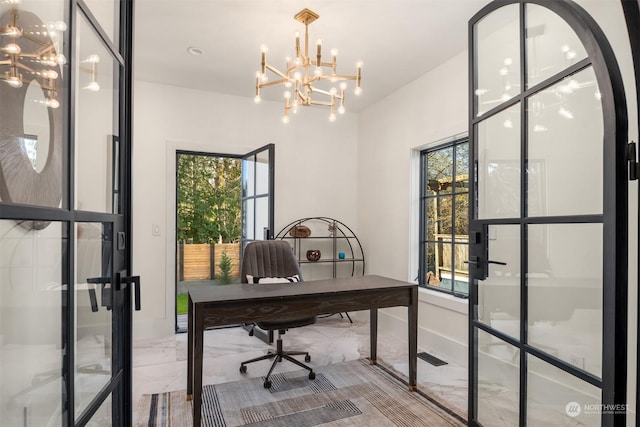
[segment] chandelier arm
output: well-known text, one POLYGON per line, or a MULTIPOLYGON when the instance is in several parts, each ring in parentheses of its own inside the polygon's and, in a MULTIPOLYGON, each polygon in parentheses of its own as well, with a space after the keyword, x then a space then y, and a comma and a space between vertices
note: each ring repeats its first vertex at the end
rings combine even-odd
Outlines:
POLYGON ((0 60, 0 65, 10 65, 12 61, 10 60, 0 60))
POLYGON ((284 79, 288 79, 288 76, 279 70, 275 67, 270 65, 271 64, 266 64, 266 68, 274 73, 278 75, 284 79))
POLYGON ((263 83, 258 84, 258 88, 273 86, 285 83, 288 79, 285 78, 280 80, 263 83))
POLYGON ((323 80, 337 80, 341 81, 350 80, 357 80, 358 78, 357 76, 349 75, 323 75, 318 77, 323 80))
POLYGON ((310 105, 329 106, 331 106, 330 107, 334 105, 332 102, 325 101, 321 101, 315 100, 310 99, 308 103, 310 105))
POLYGON ((37 44, 38 44, 43 47, 49 49, 53 49, 53 45, 51 43, 47 43, 41 40, 40 38, 32 36, 28 34, 23 33, 22 38, 26 39, 37 44))
POLYGON ((20 62, 16 62, 15 65, 16 67, 27 71, 35 74, 36 72, 34 69, 27 66, 20 62))

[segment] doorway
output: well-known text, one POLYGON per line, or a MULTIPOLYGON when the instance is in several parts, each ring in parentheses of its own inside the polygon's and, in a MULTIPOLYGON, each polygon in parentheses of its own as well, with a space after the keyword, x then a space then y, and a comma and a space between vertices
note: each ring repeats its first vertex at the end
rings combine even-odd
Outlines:
POLYGON ((187 289, 191 286, 221 286, 241 282, 240 275, 243 249, 250 241, 273 239, 274 207, 274 166, 275 144, 269 144, 243 155, 218 154, 180 150, 176 150, 176 195, 175 286, 176 304, 175 331, 181 333, 187 331, 187 289))
POLYGON ((627 284, 627 195, 626 162, 627 115, 622 80, 613 52, 602 31, 581 7, 572 2, 507 1, 490 4, 470 20, 470 134, 472 163, 469 273, 471 277, 469 324, 469 425, 493 425, 498 417, 508 425, 543 425, 576 422, 586 425, 624 425, 626 416, 627 284))

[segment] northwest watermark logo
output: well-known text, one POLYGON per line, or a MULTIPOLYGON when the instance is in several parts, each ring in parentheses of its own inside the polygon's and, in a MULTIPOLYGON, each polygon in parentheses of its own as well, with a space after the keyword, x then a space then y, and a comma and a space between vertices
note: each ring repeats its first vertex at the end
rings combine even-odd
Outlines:
POLYGON ((619 414, 626 413, 628 412, 628 404, 586 404, 582 405, 576 402, 572 401, 565 406, 565 412, 570 417, 576 417, 583 413, 586 415, 619 414))
POLYGON ((580 404, 576 402, 570 402, 566 404, 565 410, 566 414, 570 417, 576 417, 580 414, 582 409, 580 404))

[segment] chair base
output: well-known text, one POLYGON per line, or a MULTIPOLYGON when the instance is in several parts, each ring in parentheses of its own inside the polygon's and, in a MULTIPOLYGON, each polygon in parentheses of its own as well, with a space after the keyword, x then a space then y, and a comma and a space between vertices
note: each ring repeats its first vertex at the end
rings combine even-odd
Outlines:
POLYGON ((239 369, 242 374, 247 373, 247 364, 259 361, 274 359, 274 360, 267 374, 264 378, 264 388, 269 389, 272 384, 269 378, 273 372, 277 364, 284 359, 293 363, 309 371, 308 377, 312 380, 316 378, 312 368, 292 357, 292 356, 303 355, 305 356, 305 362, 310 362, 311 358, 308 352, 296 351, 284 351, 283 348, 282 340, 279 335, 276 344, 276 351, 269 350, 265 355, 242 362, 239 369))

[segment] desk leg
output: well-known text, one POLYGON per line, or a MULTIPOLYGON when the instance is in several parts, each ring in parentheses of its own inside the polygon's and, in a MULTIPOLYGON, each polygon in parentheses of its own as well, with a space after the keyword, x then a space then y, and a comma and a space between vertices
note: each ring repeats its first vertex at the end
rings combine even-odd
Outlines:
POLYGON ((193 315, 194 308, 192 300, 190 295, 188 295, 188 346, 187 369, 187 400, 192 400, 193 394, 193 336, 194 332, 193 315))
POLYGON ((203 320, 201 310, 195 312, 193 321, 195 329, 194 331, 193 354, 193 423, 193 427, 201 427, 202 405, 203 371, 203 346, 204 318, 203 320))
POLYGON ((371 308, 370 311, 370 364, 373 365, 377 364, 377 347, 378 313, 377 308, 371 308))
POLYGON ((408 307, 408 342, 409 346, 408 350, 409 364, 409 391, 416 391, 417 387, 417 342, 418 320, 418 292, 417 287, 412 288, 411 303, 408 307))

